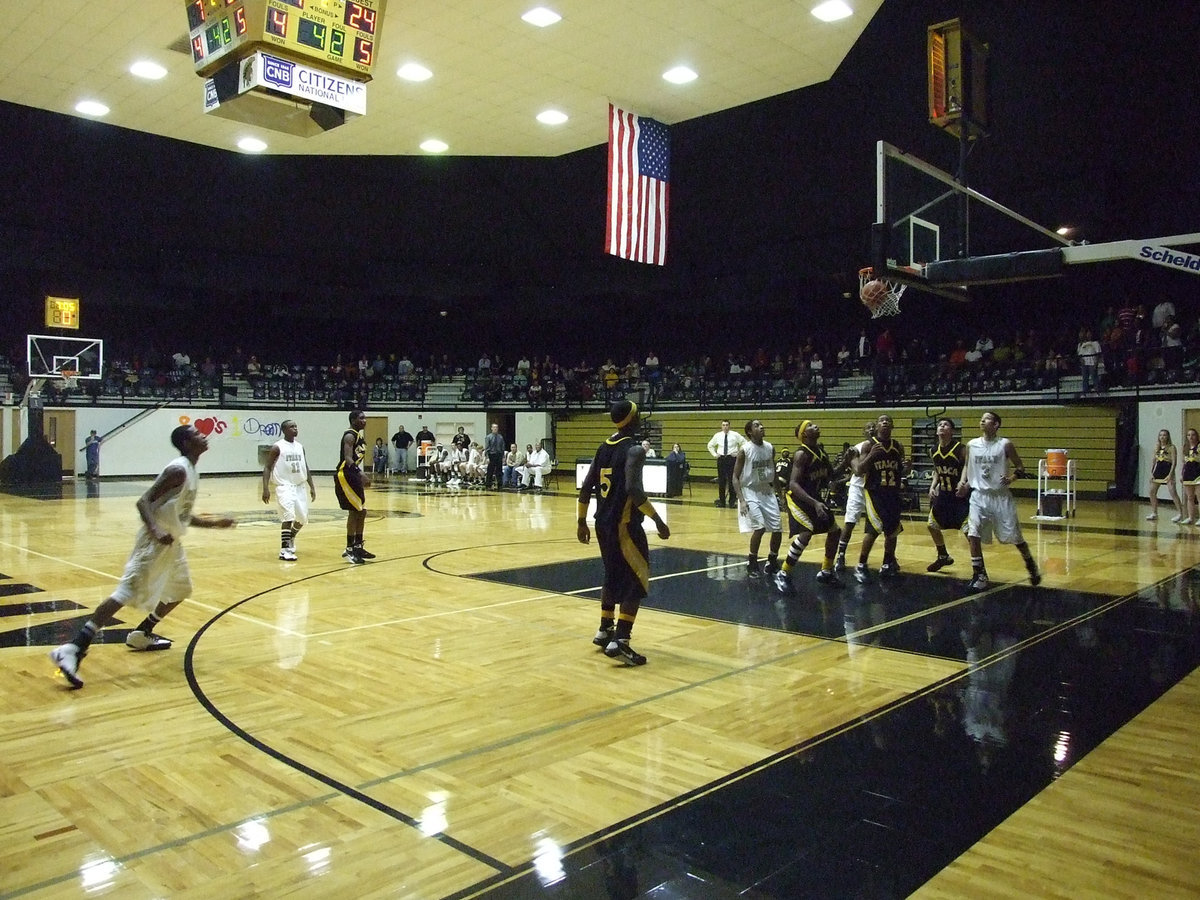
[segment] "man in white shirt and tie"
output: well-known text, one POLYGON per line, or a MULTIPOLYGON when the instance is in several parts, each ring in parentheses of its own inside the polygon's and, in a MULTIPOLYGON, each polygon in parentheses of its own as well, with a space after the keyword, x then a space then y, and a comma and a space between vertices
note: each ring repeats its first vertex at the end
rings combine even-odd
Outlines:
POLYGON ((731 429, 729 420, 722 420, 721 428, 708 443, 708 450, 717 462, 719 498, 713 504, 718 507, 737 506, 737 496, 733 487, 733 473, 737 455, 745 440, 739 433, 731 429))

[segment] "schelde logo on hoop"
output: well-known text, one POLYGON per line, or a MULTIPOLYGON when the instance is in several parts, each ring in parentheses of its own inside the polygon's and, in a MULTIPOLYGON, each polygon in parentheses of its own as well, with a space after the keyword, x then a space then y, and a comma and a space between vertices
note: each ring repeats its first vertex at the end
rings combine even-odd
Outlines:
POLYGON ((1149 245, 1143 245, 1140 249, 1139 256, 1144 259, 1162 264, 1190 270, 1200 272, 1200 256, 1184 253, 1175 253, 1166 248, 1149 245))
POLYGON ((262 76, 264 81, 286 89, 292 87, 293 83, 294 64, 282 59, 274 57, 264 53, 262 57, 262 76))

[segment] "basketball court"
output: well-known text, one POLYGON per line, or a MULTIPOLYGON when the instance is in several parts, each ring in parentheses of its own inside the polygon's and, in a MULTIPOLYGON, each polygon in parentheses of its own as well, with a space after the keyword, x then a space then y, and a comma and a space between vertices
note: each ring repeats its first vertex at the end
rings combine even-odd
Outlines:
MULTIPOLYGON (((133 536, 134 501, 149 481, 68 483, 49 495, 0 495, 0 607, 6 749, 1 897, 69 896, 79 892, 242 896, 314 891, 361 896, 901 896, 955 882, 957 865, 974 870, 991 840, 1025 860, 1035 830, 1097 830, 1109 841, 1163 819, 1181 834, 1196 809, 1194 789, 1138 794, 1132 810, 1113 816, 1112 797, 1074 788, 1074 763, 1100 760, 1116 778, 1130 758, 1106 758, 1108 737, 1157 719, 1162 697, 1196 689, 1199 532, 1141 521, 1135 504, 1086 505, 1075 519, 1050 525, 1021 520, 1046 580, 1031 589, 1015 550, 991 548, 992 589, 968 595, 965 544, 949 535, 956 565, 935 576, 923 573, 933 551, 921 521, 907 520, 899 543, 900 579, 830 589, 814 584, 815 554, 803 557, 793 598, 745 578, 744 535, 707 497, 666 503, 671 540, 652 539, 652 588, 633 635, 649 664, 627 669, 593 648, 600 571, 597 549, 574 540, 574 493, 485 494, 394 484, 370 490, 367 543, 380 558, 352 568, 339 559, 345 525, 322 475, 312 523, 298 537, 298 563, 277 561, 278 525, 257 499, 258 477, 202 477, 197 510, 236 516, 234 532, 193 531, 186 538, 196 592, 159 630, 176 641, 169 652, 134 654, 122 644, 129 620, 106 629, 81 668, 86 687, 72 692, 46 657, 115 585, 133 536), (1004 828, 1065 791, 1076 813, 1003 840, 1004 828)), ((1172 866, 1182 888, 1193 868, 1166 842, 1143 848, 1142 866, 1172 866)), ((1109 875, 1079 859, 1054 859, 1077 892, 1109 875)), ((1164 752, 1195 754, 1186 718, 1160 725, 1184 731, 1164 752)), ((1126 873, 1144 894, 1161 894, 1162 882, 1126 873)))

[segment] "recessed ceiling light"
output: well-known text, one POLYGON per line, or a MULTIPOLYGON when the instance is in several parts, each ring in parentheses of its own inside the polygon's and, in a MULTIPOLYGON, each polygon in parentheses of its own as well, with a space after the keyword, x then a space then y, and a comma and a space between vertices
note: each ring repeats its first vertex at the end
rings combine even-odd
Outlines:
POLYGON ((560 111, 552 109, 548 109, 538 114, 536 118, 539 122, 549 125, 557 125, 562 124, 568 121, 568 116, 560 111))
POLYGON ((109 107, 97 101, 85 100, 76 104, 75 111, 88 116, 99 117, 107 115, 110 111, 109 107))
POLYGON ((239 140, 237 146, 242 150, 247 152, 256 153, 266 150, 268 145, 263 141, 259 139, 251 137, 247 137, 239 140))
POLYGON ((448 150, 448 144, 438 139, 427 139, 420 144, 420 149, 430 153, 441 153, 448 150))
POLYGON ((521 18, 528 23, 540 27, 545 27, 555 23, 561 20, 561 16, 549 9, 542 7, 536 7, 525 13, 521 18))
POLYGON ((419 82, 427 80, 432 77, 432 72, 425 67, 417 63, 409 62, 404 64, 397 70, 397 74, 400 78, 414 82, 419 82))
POLYGON ((167 70, 162 66, 154 62, 142 60, 134 63, 129 69, 130 73, 138 77, 150 80, 158 80, 162 78, 167 74, 167 70))
POLYGON ((698 77, 697 73, 685 66, 677 66, 663 73, 663 79, 675 84, 684 84, 693 81, 698 77))
POLYGON ((853 10, 842 0, 827 0, 811 10, 812 15, 822 21, 829 22, 840 20, 853 15, 853 10))

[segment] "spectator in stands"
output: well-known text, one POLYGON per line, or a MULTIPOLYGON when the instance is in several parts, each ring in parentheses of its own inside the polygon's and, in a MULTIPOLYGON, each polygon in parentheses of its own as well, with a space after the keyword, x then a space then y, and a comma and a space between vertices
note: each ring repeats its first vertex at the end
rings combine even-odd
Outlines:
POLYGON ((1125 337, 1126 346, 1132 345, 1132 338, 1137 316, 1137 308, 1127 297, 1118 309, 1116 314, 1118 323, 1125 337))
POLYGON ((1100 343, 1094 339, 1091 330, 1085 327, 1080 329, 1077 351, 1082 379, 1081 393, 1088 393, 1099 390, 1099 367, 1102 351, 1100 343))
POLYGON ((645 453, 645 458, 649 459, 657 457, 657 452, 652 448, 650 440, 643 440, 641 443, 643 449, 645 453))
POLYGON ((397 376, 403 379, 407 379, 413 376, 415 369, 414 365, 409 358, 407 354, 402 354, 396 366, 397 376))
POLYGON ((531 407, 538 408, 543 404, 544 398, 544 386, 535 372, 527 391, 528 400, 531 407))
POLYGON ((1164 299, 1156 304, 1151 315, 1151 327, 1156 331, 1161 332, 1165 330, 1169 324, 1168 319, 1174 319, 1176 315, 1176 310, 1174 304, 1168 299, 1164 299))
POLYGON ((876 340, 875 346, 876 366, 880 365, 887 366, 891 365, 895 357, 895 345, 894 340, 889 329, 885 328, 881 333, 876 340))
POLYGON ((872 350, 872 346, 865 329, 860 329, 860 334, 857 340, 855 356, 856 361, 856 365, 860 372, 864 371, 872 350))
POLYGON ((991 355, 991 362, 998 364, 1005 364, 1012 360, 1014 351, 1013 344, 1002 339, 999 345, 994 348, 991 355))
POLYGON ((967 361, 966 356, 967 352, 964 341, 958 340, 954 348, 949 355, 947 359, 947 365, 951 371, 957 371, 965 366, 967 361))
POLYGON ((976 340, 975 349, 979 351, 983 360, 990 360, 994 347, 994 342, 985 332, 976 340))
POLYGON ((612 390, 617 384, 621 374, 610 356, 600 368, 601 379, 605 390, 612 390))
POLYGON ((1181 368, 1184 360, 1184 350, 1182 334, 1182 330, 1179 324, 1170 319, 1163 331, 1162 344, 1162 357, 1165 368, 1172 370, 1181 368))

